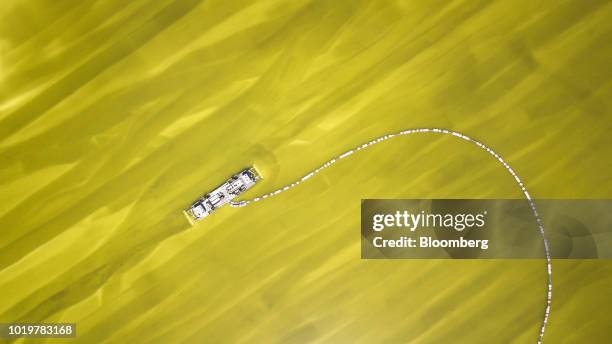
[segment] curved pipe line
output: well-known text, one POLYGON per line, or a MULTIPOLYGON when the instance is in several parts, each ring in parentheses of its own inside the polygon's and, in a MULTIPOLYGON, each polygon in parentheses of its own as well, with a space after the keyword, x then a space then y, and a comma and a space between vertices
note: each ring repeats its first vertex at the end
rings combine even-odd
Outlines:
POLYGON ((382 136, 347 151, 336 157, 331 159, 319 167, 305 175, 301 178, 274 191, 249 200, 235 201, 230 201, 230 206, 235 207, 243 207, 251 203, 257 202, 280 193, 288 190, 304 182, 336 162, 349 156, 356 152, 395 137, 419 133, 432 133, 444 135, 450 135, 472 143, 484 150, 491 155, 502 164, 505 169, 513 176, 515 180, 529 204, 536 220, 543 242, 546 256, 547 278, 547 291, 545 312, 543 321, 540 328, 537 343, 541 344, 543 339, 545 329, 549 319, 552 300, 552 268, 551 257, 548 240, 546 238, 542 221, 538 213, 534 202, 521 180, 510 166, 494 151, 479 141, 460 133, 444 129, 434 128, 420 128, 406 130, 382 136))

